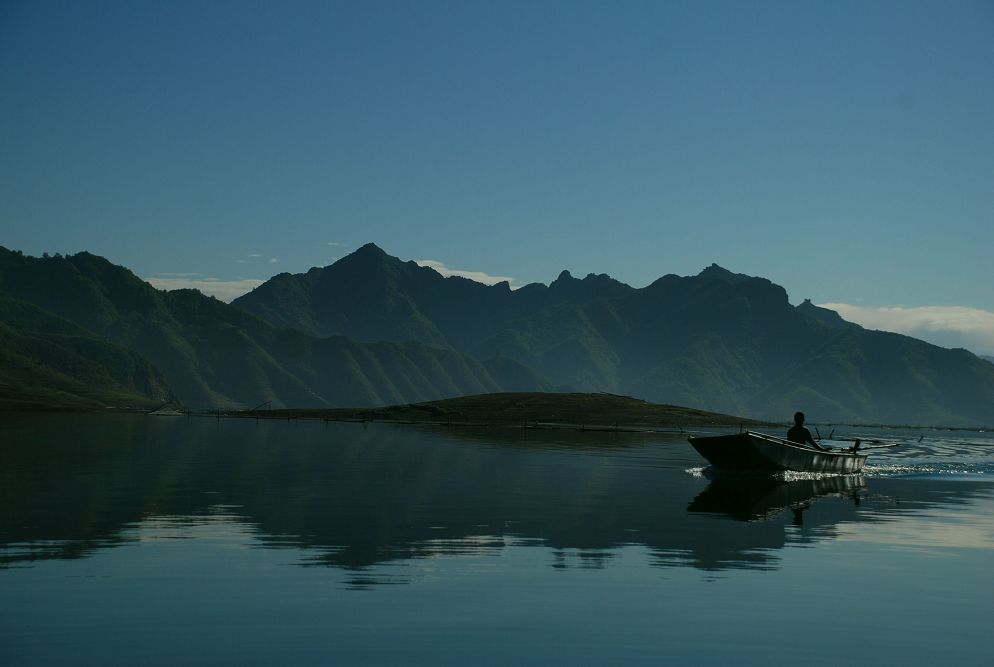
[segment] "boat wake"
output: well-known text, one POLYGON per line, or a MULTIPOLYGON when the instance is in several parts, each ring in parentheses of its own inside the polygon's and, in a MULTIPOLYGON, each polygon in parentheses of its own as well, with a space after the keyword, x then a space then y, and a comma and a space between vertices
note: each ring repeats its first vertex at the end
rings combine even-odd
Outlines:
POLYGON ((899 447, 870 457, 864 469, 866 475, 878 477, 938 477, 950 479, 973 479, 986 476, 994 476, 994 448, 990 440, 957 436, 953 438, 906 442, 899 447))
POLYGON ((712 466, 685 468, 685 472, 691 476, 711 480, 718 478, 723 479, 744 479, 770 480, 786 482, 829 479, 841 477, 846 478, 853 478, 860 477, 863 473, 839 473, 784 471, 759 471, 745 470, 741 471, 717 469, 712 466))
POLYGON ((867 464, 862 472, 869 477, 933 477, 951 478, 964 477, 971 478, 988 476, 994 478, 994 463, 988 462, 937 461, 933 462, 904 462, 884 463, 876 465, 867 464))

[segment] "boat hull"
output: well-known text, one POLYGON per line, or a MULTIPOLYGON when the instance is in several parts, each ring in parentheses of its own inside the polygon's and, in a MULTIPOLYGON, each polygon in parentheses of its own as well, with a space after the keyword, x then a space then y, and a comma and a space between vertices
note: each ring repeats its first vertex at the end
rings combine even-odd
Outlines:
POLYGON ((688 440, 694 448, 717 469, 773 472, 788 471, 842 474, 855 473, 861 471, 868 456, 842 450, 830 451, 821 451, 760 433, 745 432, 736 434, 706 437, 692 437, 688 440))

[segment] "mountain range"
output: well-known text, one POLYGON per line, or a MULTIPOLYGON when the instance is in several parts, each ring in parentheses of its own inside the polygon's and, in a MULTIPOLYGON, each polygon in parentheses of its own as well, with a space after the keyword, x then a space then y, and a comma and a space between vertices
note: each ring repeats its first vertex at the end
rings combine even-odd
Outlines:
MULTIPOLYGON (((332 264, 300 274, 282 273, 228 305, 193 290, 158 291, 124 268, 91 254, 34 258, 0 248, 0 292, 6 303, 42 311, 116 351, 105 358, 107 391, 126 390, 148 402, 171 397, 195 407, 251 407, 268 402, 274 407, 358 407, 412 402, 494 391, 548 391, 611 392, 654 401, 764 419, 785 420, 798 408, 817 421, 966 425, 990 423, 994 410, 994 365, 964 350, 948 350, 906 336, 867 330, 807 301, 791 306, 784 289, 765 279, 734 273, 713 264, 695 276, 666 275, 644 288, 634 288, 602 274, 576 278, 565 270, 549 285, 534 283, 513 291, 507 283, 485 285, 390 256, 371 243, 332 264)), ((34 356, 35 371, 22 370, 18 382, 44 386, 66 363, 34 356)), ((43 344, 46 330, 6 316, 10 306, 0 311, 7 336, 43 344)))
POLYGON ((823 420, 895 423, 986 423, 994 413, 994 374, 991 367, 966 350, 948 350, 906 336, 867 330, 807 301, 792 307, 784 289, 766 279, 733 273, 714 264, 691 278, 667 275, 638 290, 601 274, 578 279, 564 271, 548 286, 536 283, 512 291, 506 283, 489 286, 458 277, 443 277, 434 270, 394 258, 370 243, 330 266, 295 275, 282 273, 232 303, 278 326, 297 326, 317 336, 343 335, 360 340, 411 340, 461 351, 480 359, 510 358, 535 371, 560 390, 601 391, 633 395, 654 402, 693 406, 724 413, 785 420, 798 408, 823 420))

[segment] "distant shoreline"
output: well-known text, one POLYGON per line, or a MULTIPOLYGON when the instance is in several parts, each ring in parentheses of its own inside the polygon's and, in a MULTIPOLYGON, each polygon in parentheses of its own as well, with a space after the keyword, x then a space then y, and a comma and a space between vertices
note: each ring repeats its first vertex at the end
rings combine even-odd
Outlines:
POLYGON ((685 427, 714 426, 780 426, 774 423, 677 406, 655 404, 630 397, 611 394, 555 393, 530 392, 486 394, 419 403, 370 408, 291 409, 234 411, 217 410, 216 416, 281 420, 304 419, 344 422, 374 422, 453 426, 502 426, 536 430, 553 429, 605 432, 631 432, 678 431, 685 427))
MULTIPOLYGON (((651 403, 631 397, 605 393, 566 393, 510 392, 468 396, 417 403, 365 408, 287 408, 267 410, 200 409, 188 410, 181 407, 167 411, 166 416, 249 418, 275 420, 307 419, 351 423, 383 423, 469 427, 513 427, 531 430, 569 430, 595 432, 678 432, 687 427, 744 427, 787 428, 788 422, 771 422, 678 406, 651 403)), ((0 393, 0 415, 73 413, 80 414, 143 414, 154 416, 159 411, 147 405, 109 406, 83 401, 46 401, 43 395, 25 395, 11 401, 12 395, 0 393)), ((810 428, 829 427, 900 429, 985 432, 994 428, 982 425, 964 426, 829 422, 809 422, 810 428)))

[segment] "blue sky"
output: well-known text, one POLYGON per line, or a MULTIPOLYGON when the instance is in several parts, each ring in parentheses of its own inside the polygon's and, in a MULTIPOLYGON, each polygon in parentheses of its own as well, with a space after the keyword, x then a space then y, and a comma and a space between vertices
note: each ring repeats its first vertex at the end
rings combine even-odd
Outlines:
POLYGON ((326 265, 370 240, 401 259, 434 260, 437 268, 510 278, 514 284, 551 281, 561 271, 607 273, 638 288, 667 273, 694 274, 713 262, 782 284, 792 299, 834 304, 854 318, 994 355, 994 2, 922 2, 466 2, 52 2, 0 3, 0 244, 32 254, 90 250, 164 285, 198 281, 228 295, 276 273, 326 265))

